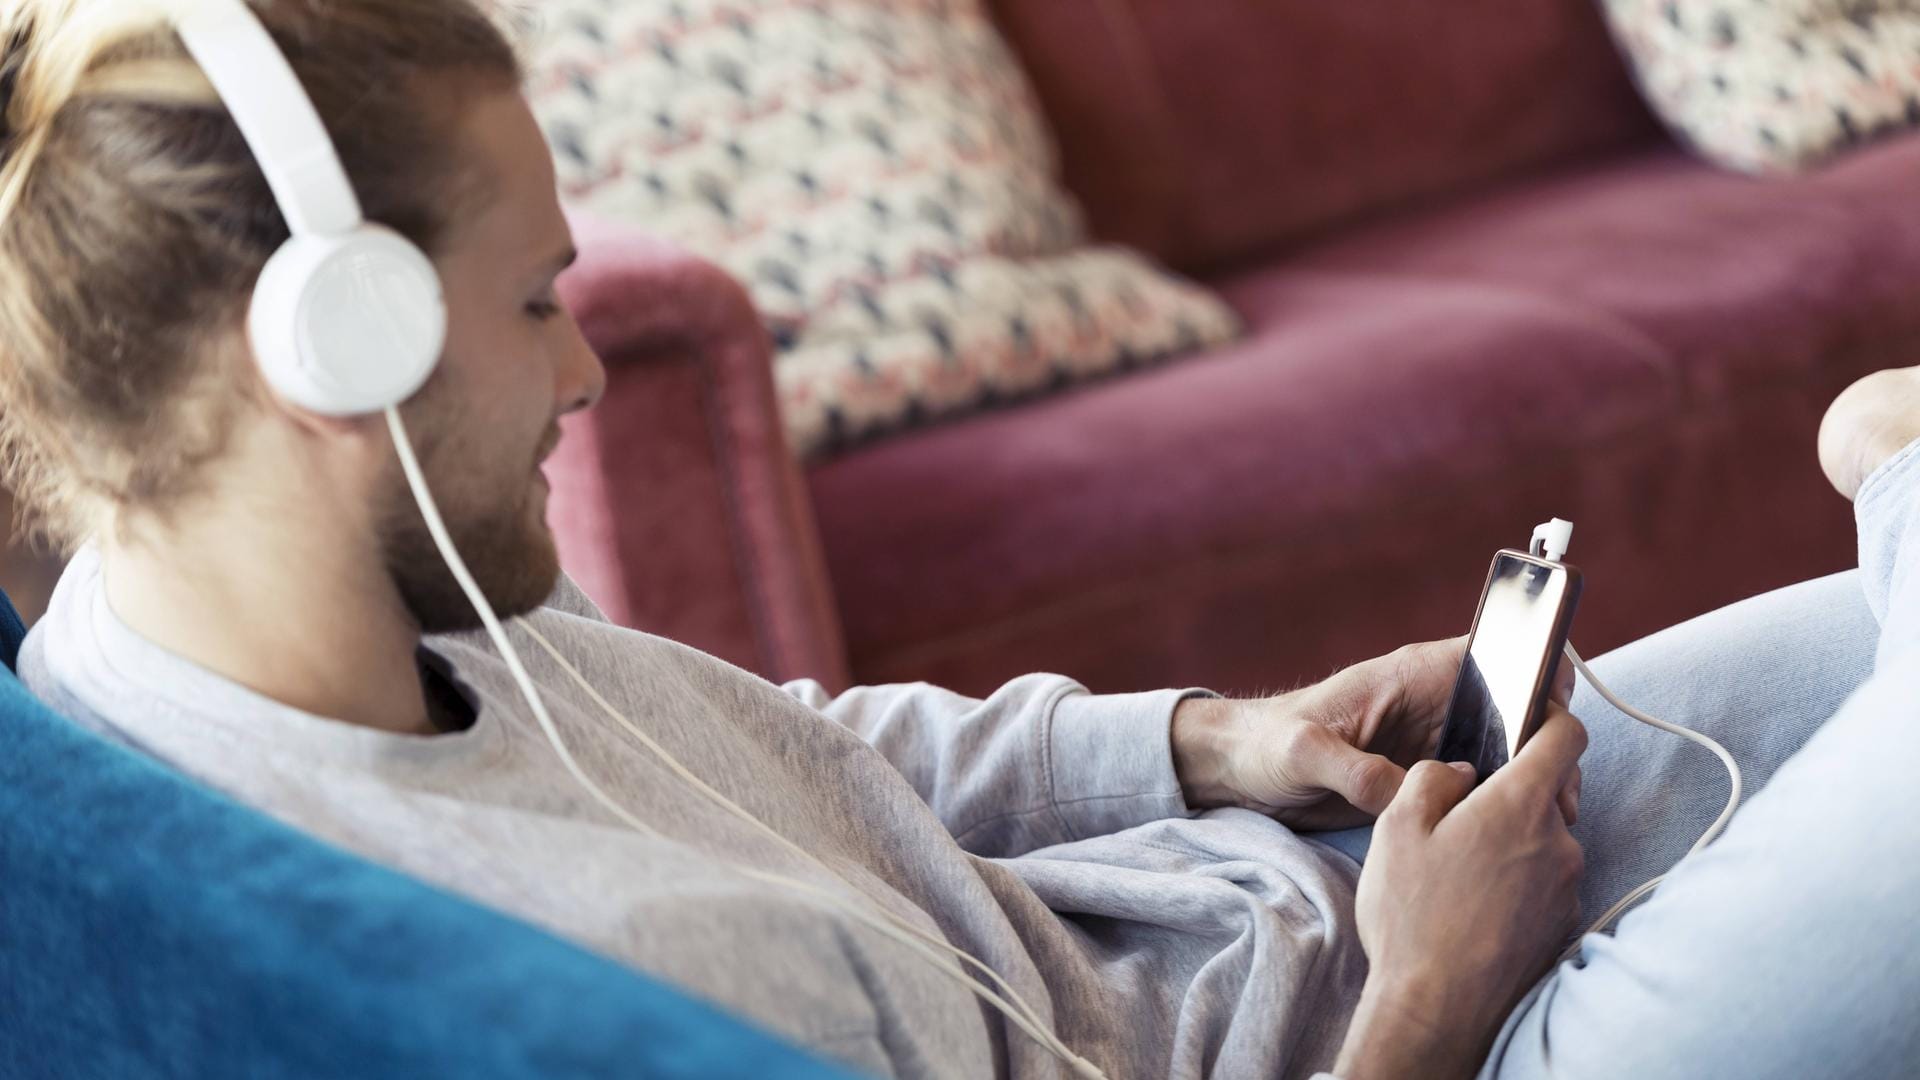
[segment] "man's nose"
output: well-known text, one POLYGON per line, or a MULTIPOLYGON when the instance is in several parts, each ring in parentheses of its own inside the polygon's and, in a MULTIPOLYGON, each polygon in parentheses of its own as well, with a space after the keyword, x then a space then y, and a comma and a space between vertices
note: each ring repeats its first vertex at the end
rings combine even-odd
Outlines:
POLYGON ((556 389, 561 413, 569 413, 584 410, 597 403, 604 394, 606 383, 605 369, 599 358, 576 327, 571 346, 559 373, 556 389))

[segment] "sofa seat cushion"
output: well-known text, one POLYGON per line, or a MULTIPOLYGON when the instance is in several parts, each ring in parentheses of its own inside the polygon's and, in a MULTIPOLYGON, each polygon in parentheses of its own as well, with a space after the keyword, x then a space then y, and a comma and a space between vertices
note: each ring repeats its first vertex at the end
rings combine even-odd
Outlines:
POLYGON ((1637 335, 1549 300, 1472 285, 1282 272, 1238 282, 1228 293, 1258 330, 1246 341, 1206 356, 879 446, 813 471, 812 485, 857 680, 961 676, 947 666, 988 636, 1054 622, 1075 627, 1089 598, 1118 598, 1136 619, 1158 619, 1183 578, 1233 561, 1339 550, 1344 531, 1385 505, 1471 484, 1532 456, 1540 446, 1602 441, 1674 401, 1670 366, 1637 335))
POLYGON ((1803 379, 1830 368, 1866 343, 1890 339, 1911 342, 1920 330, 1920 209, 1914 201, 1914 178, 1920 175, 1920 137, 1903 137, 1869 148, 1806 176, 1754 179, 1700 166, 1677 149, 1641 155, 1602 168, 1572 172, 1405 221, 1349 233, 1335 243, 1302 253, 1290 264, 1299 271, 1389 275, 1412 281, 1446 280, 1546 296, 1631 328, 1670 355, 1693 396, 1708 398, 1738 391, 1758 380, 1803 379))
POLYGON ((1750 591, 1844 565, 1849 528, 1844 504, 1822 493, 1811 437, 1826 400, 1856 374, 1920 351, 1920 224, 1905 203, 1920 147, 1894 144, 1794 183, 1759 184, 1660 150, 1387 225, 1215 282, 1249 324, 1248 339, 1176 367, 1152 370, 879 446, 813 470, 810 478, 857 680, 928 678, 975 690, 1032 667, 1066 671, 1103 690, 1198 682, 1241 692, 1316 673, 1402 640, 1464 631, 1487 557, 1554 513, 1584 524, 1573 550, 1596 584, 1580 625, 1589 652, 1750 591), (1693 558, 1698 568, 1645 570, 1648 560, 1693 558))

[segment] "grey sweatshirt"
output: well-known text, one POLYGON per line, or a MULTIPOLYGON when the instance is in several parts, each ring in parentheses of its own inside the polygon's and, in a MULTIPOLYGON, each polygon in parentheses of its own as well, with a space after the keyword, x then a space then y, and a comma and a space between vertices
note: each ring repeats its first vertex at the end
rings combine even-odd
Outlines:
MULTIPOLYGON (((1351 914, 1356 863, 1251 811, 1187 812, 1171 762, 1168 723, 1181 691, 1096 697, 1064 677, 1021 677, 981 702, 922 685, 858 689, 833 699, 809 682, 780 688, 696 650, 609 624, 566 584, 531 620, 611 702, 702 778, 902 917, 986 961, 1044 1015, 1067 1043, 1116 1078, 1296 1078, 1330 1066, 1366 973, 1351 914)), ((471 634, 429 638, 425 647, 478 713, 470 729, 441 735, 396 735, 292 710, 168 653, 134 633, 109 610, 95 554, 80 553, 20 658, 24 681, 57 709, 277 818, 357 853, 502 910, 690 990, 825 1056, 870 1073, 908 1077, 1058 1077, 1057 1060, 903 946, 822 901, 742 875, 744 865, 845 892, 846 885, 698 795, 593 706, 521 630, 509 629, 566 742, 587 773, 658 835, 639 834, 594 802, 562 767, 487 641, 471 634)))

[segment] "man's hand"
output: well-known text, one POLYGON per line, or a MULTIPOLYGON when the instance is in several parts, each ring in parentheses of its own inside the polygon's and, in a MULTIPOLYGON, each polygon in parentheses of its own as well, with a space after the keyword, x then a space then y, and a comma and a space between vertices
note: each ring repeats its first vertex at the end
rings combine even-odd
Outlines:
POLYGON ((1587 742, 1585 729, 1557 703, 1536 735, 1521 748, 1512 761, 1475 789, 1470 766, 1432 762, 1417 764, 1376 826, 1356 897, 1356 922, 1371 968, 1335 1071, 1346 1080, 1416 1076, 1443 1078, 1472 1076, 1508 1011, 1548 966, 1578 920, 1577 886, 1583 871, 1583 857, 1559 806, 1587 742))
MULTIPOLYGON (((1413 763, 1434 753, 1466 642, 1458 638, 1406 646, 1391 654, 1347 668, 1319 684, 1273 698, 1256 701, 1190 700, 1181 704, 1173 719, 1172 745, 1175 763, 1190 808, 1237 806, 1262 811, 1298 830, 1341 828, 1367 823, 1389 806, 1413 763)), ((1577 808, 1577 777, 1563 803, 1570 821, 1577 808)), ((1556 700, 1564 702, 1571 686, 1564 678, 1556 688, 1556 700)))
POLYGON ((1900 450, 1920 436, 1920 366, 1878 371, 1855 382, 1835 400, 1826 413, 1819 432, 1818 449, 1821 466, 1834 488, 1851 501, 1868 476, 1900 450))

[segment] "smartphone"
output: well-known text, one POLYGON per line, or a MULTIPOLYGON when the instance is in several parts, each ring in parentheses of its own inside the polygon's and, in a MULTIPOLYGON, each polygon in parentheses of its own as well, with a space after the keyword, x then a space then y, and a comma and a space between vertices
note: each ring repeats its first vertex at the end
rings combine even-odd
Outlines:
POLYGON ((1469 642, 1453 692, 1436 756, 1443 761, 1471 761, 1482 780, 1507 763, 1543 722, 1557 664, 1565 646, 1583 584, 1577 568, 1513 550, 1496 553, 1472 626, 1469 642))

